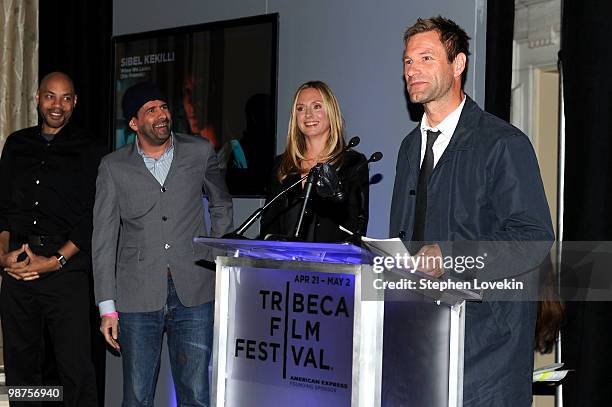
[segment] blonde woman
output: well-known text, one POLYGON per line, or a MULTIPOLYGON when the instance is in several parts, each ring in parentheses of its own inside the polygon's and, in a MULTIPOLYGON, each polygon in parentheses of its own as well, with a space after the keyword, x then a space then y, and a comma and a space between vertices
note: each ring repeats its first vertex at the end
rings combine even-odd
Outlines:
MULTIPOLYGON (((337 227, 340 225, 358 234, 365 234, 368 218, 369 180, 366 159, 361 153, 349 150, 340 155, 345 146, 343 120, 337 100, 328 86, 320 81, 310 81, 300 86, 294 96, 288 128, 287 147, 284 153, 277 158, 269 187, 268 200, 309 172, 312 167, 319 163, 325 163, 331 160, 338 172, 345 198, 339 202, 313 194, 312 198, 310 214, 305 220, 302 235, 303 240, 317 242, 338 242, 347 240, 349 236, 337 227)), ((293 234, 303 200, 303 182, 301 189, 298 185, 271 206, 264 214, 261 224, 261 238, 270 234, 289 236, 293 234)))

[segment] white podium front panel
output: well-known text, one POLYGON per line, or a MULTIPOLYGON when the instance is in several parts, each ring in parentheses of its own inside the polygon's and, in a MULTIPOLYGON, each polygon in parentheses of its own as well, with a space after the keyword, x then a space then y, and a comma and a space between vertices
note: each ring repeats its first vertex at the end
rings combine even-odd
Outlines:
POLYGON ((382 277, 387 281, 419 278, 413 274, 375 273, 370 265, 356 263, 365 258, 356 248, 337 245, 322 248, 317 245, 304 243, 215 240, 201 238, 202 242, 216 249, 230 249, 252 257, 218 257, 215 304, 215 330, 213 348, 213 380, 210 399, 215 407, 286 406, 329 406, 374 407, 402 405, 421 407, 462 406, 463 336, 465 316, 463 295, 452 292, 422 292, 418 289, 378 290, 376 280, 382 277))
POLYGON ((353 375, 355 327, 355 298, 359 283, 359 265, 348 265, 258 260, 239 258, 218 258, 216 309, 216 326, 214 350, 215 359, 213 387, 216 391, 214 405, 249 407, 267 405, 351 407, 353 398, 353 375))

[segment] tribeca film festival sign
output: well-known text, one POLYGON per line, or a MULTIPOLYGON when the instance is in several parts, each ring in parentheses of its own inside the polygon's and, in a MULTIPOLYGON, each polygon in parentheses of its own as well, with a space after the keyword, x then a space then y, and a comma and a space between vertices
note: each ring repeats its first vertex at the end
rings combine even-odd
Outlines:
POLYGON ((228 336, 227 340, 226 405, 234 406, 290 405, 295 406, 350 406, 352 381, 354 276, 349 274, 251 268, 244 267, 231 273, 228 336))

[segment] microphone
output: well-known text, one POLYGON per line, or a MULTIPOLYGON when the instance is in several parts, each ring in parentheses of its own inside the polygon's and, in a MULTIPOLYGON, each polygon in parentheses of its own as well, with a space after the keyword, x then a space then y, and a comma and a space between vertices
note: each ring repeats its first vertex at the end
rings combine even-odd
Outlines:
MULTIPOLYGON (((280 192, 263 206, 254 212, 234 231, 223 235, 222 238, 227 238, 244 239, 243 234, 262 216, 263 212, 277 200, 310 176, 312 175, 313 184, 316 180, 320 165, 319 165, 312 168, 309 172, 291 185, 280 192)), ((343 149, 337 154, 324 163, 328 165, 348 150, 356 146, 360 143, 360 138, 357 136, 353 136, 343 149)))
POLYGON ((351 179, 357 175, 359 170, 370 163, 372 163, 380 161, 383 157, 383 156, 382 152, 378 151, 370 155, 369 159, 355 167, 350 175, 350 176, 343 178, 344 181, 351 179))
POLYGON ((345 148, 345 149, 349 149, 357 146, 360 142, 360 138, 361 137, 355 136, 350 139, 345 148))
POLYGON ((360 137, 356 136, 353 136, 349 141, 342 150, 333 156, 326 162, 323 164, 330 164, 347 151, 352 148, 355 147, 360 144, 360 137))
POLYGON ((382 152, 378 151, 374 153, 373 153, 367 161, 367 163, 371 163, 379 161, 383 158, 383 156, 382 152))

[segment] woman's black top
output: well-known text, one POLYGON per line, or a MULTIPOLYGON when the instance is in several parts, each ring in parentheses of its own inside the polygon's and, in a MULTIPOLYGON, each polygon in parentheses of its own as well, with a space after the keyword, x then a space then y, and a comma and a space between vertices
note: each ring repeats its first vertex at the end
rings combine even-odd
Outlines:
MULTIPOLYGON (((344 194, 344 199, 339 202, 319 196, 313 187, 310 205, 310 216, 305 217, 301 235, 305 241, 320 242, 340 242, 349 240, 350 236, 339 229, 339 225, 357 234, 365 235, 368 221, 369 183, 368 166, 364 155, 354 151, 347 151, 344 155, 343 159, 337 170, 344 194)), ((270 234, 289 236, 293 235, 303 202, 304 190, 302 185, 297 185, 268 208, 262 217, 260 239, 270 234)), ((277 173, 282 156, 278 156, 273 169, 266 203, 283 190, 300 179, 299 173, 288 175, 282 182, 278 182, 277 173)))

